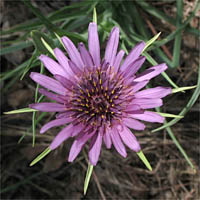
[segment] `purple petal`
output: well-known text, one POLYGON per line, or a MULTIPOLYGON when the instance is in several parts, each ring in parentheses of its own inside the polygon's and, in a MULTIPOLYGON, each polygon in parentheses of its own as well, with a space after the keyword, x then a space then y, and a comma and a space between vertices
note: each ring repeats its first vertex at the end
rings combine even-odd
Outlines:
POLYGON ((65 95, 66 91, 66 89, 57 81, 53 79, 39 73, 33 72, 31 72, 30 76, 32 80, 33 80, 42 86, 55 92, 62 95, 65 95))
POLYGON ((140 56, 140 57, 130 64, 123 73, 124 77, 124 78, 128 78, 132 76, 137 72, 144 62, 145 61, 145 57, 144 56, 140 56))
POLYGON ((102 139, 103 135, 99 133, 97 133, 97 134, 93 136, 93 140, 95 140, 90 142, 93 143, 93 144, 89 151, 89 158, 90 162, 94 167, 97 164, 101 149, 102 141, 102 139))
POLYGON ((167 65, 165 63, 155 66, 152 67, 146 70, 137 76, 134 81, 138 82, 146 80, 149 80, 158 75, 167 69, 167 65))
POLYGON ((136 152, 139 152, 141 149, 140 145, 133 133, 126 127, 124 126, 123 130, 121 131, 119 131, 120 136, 124 143, 132 150, 136 152))
POLYGON ((139 82, 133 82, 133 88, 132 92, 137 92, 138 91, 147 85, 149 81, 147 80, 139 82))
POLYGON ((64 100, 60 98, 60 95, 49 92, 46 90, 42 88, 40 88, 38 89, 39 93, 40 93, 52 100, 53 100, 59 103, 64 103, 65 101, 64 100))
POLYGON ((87 135, 86 135, 80 138, 75 140, 73 143, 71 148, 70 151, 68 159, 69 162, 73 162, 74 160, 78 155, 85 144, 93 135, 95 132, 92 133, 87 135))
POLYGON ((141 98, 137 98, 133 100, 132 103, 135 104, 139 105, 142 109, 148 109, 162 106, 163 102, 162 104, 162 99, 149 99, 141 98))
POLYGON ((63 67, 66 72, 67 76, 67 77, 72 76, 72 72, 69 66, 68 61, 69 61, 67 57, 65 55, 59 48, 55 48, 54 51, 54 55, 55 53, 56 58, 61 66, 63 67))
POLYGON ((53 150, 59 146, 59 145, 70 137, 71 137, 71 133, 72 133, 75 127, 71 124, 69 125, 60 131, 54 139, 50 146, 50 149, 53 150))
POLYGON ((154 98, 162 98, 166 96, 172 92, 171 88, 157 87, 153 88, 151 88, 143 90, 134 94, 135 98, 151 98, 149 99, 154 98))
POLYGON ((141 110, 141 107, 138 105, 134 104, 130 104, 127 106, 125 111, 129 113, 133 112, 131 111, 141 110))
POLYGON ((124 50, 120 50, 115 58, 114 64, 113 64, 115 72, 118 72, 119 67, 123 57, 125 53, 124 50))
POLYGON ((71 91, 73 86, 74 86, 74 83, 70 81, 72 80, 69 80, 66 78, 60 75, 54 75, 54 76, 63 86, 64 87, 70 91, 71 91))
POLYGON ((39 58, 47 69, 54 75, 54 74, 58 74, 64 76, 68 75, 67 74, 65 70, 64 70, 62 66, 61 66, 56 62, 52 59, 45 55, 41 55, 39 58))
POLYGON ((82 139, 78 140, 75 140, 72 145, 70 151, 68 159, 68 162, 73 162, 80 152, 84 145, 87 141, 86 141, 82 139))
POLYGON ((108 40, 105 52, 105 59, 107 63, 108 61, 110 65, 113 66, 115 59, 116 54, 118 46, 119 38, 119 29, 118 27, 114 27, 111 32, 109 38, 109 40, 108 40))
POLYGON ((87 50, 84 44, 82 42, 80 43, 79 44, 79 48, 81 56, 82 59, 85 65, 86 66, 93 67, 94 65, 93 60, 92 62, 92 57, 91 56, 87 50))
POLYGON ((77 49, 73 43, 68 37, 64 36, 63 38, 62 36, 62 41, 70 58, 78 67, 83 68, 84 66, 83 62, 81 58, 80 54, 77 49))
POLYGON ((72 137, 76 136, 82 131, 86 128, 85 127, 83 124, 80 124, 76 125, 76 127, 72 133, 72 137))
POLYGON ((81 69, 74 63, 75 62, 70 61, 69 60, 69 64, 71 71, 75 74, 73 75, 80 76, 82 73, 81 69))
POLYGON ((141 42, 137 44, 136 45, 131 51, 124 61, 121 67, 121 70, 124 71, 129 65, 131 63, 137 59, 139 57, 143 50, 145 46, 145 42, 141 41, 143 42, 141 42))
POLYGON ((30 104, 29 106, 30 108, 45 112, 58 112, 65 111, 66 109, 66 107, 62 104, 55 103, 43 102, 44 103, 40 103, 30 104))
POLYGON ((110 133, 110 132, 108 129, 104 134, 103 136, 104 142, 108 150, 109 148, 110 150, 112 143, 110 133))
POLYGON ((130 118, 124 118, 123 121, 125 125, 135 130, 144 130, 145 129, 145 125, 137 120, 130 118))
POLYGON ((93 61, 96 67, 99 67, 100 65, 100 50, 99 39, 97 29, 97 24, 93 22, 89 24, 88 33, 88 45, 89 51, 93 59, 93 61))
POLYGON ((74 113, 74 111, 67 111, 65 112, 56 114, 56 118, 58 119, 59 118, 63 118, 72 116, 74 113))
POLYGON ((113 131, 111 133, 111 137, 113 144, 115 148, 118 152, 118 153, 124 157, 128 156, 127 155, 125 147, 122 142, 117 129, 115 128, 113 128, 113 131))
POLYGON ((136 119, 137 119, 150 122, 154 122, 163 123, 165 118, 154 112, 146 111, 144 113, 140 114, 131 114, 130 116, 136 119))
POLYGON ((72 121, 72 118, 62 118, 60 119, 56 119, 49 122, 42 127, 40 131, 41 134, 45 132, 51 128, 54 127, 62 125, 68 123, 72 121))

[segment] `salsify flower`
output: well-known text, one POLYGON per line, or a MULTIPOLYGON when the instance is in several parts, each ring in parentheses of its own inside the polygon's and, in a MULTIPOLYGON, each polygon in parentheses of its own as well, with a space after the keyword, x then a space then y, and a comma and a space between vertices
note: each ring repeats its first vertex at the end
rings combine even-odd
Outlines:
POLYGON ((92 165, 96 165, 98 161, 103 141, 108 149, 113 145, 119 154, 126 158, 127 155, 125 145, 135 152, 139 152, 141 148, 139 143, 130 129, 139 130, 145 130, 145 125, 138 120, 163 123, 164 118, 155 112, 145 110, 162 106, 162 98, 171 93, 171 88, 158 87, 141 90, 148 84, 149 80, 163 72, 167 67, 165 63, 149 68, 140 74, 136 74, 146 59, 144 56, 140 56, 145 46, 145 42, 141 42, 136 45, 125 59, 123 59, 125 52, 122 50, 118 51, 119 33, 119 27, 114 27, 111 32, 107 44, 103 60, 101 60, 100 53, 100 47, 96 23, 90 23, 88 30, 88 51, 83 43, 79 43, 78 50, 69 38, 64 36, 62 40, 68 54, 68 58, 59 48, 53 49, 57 62, 45 55, 41 55, 40 59, 44 65, 52 74, 54 79, 36 72, 32 72, 30 76, 33 80, 48 90, 40 88, 39 92, 50 99, 56 101, 56 103, 50 102, 46 102, 31 104, 30 107, 37 110, 45 112, 57 112, 56 119, 47 123, 41 128, 40 133, 43 133, 49 129, 56 126, 67 125, 56 136, 50 145, 50 149, 53 150, 70 137, 74 137, 75 139, 70 149, 68 161, 72 162, 77 156, 86 143, 89 141, 89 160, 92 165))

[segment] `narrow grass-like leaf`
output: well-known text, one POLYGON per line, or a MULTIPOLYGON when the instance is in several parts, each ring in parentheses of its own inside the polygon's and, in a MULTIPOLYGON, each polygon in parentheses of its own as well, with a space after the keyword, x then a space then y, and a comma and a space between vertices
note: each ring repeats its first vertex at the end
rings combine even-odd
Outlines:
POLYGON ((170 127, 167 127, 166 129, 169 135, 179 150, 186 160, 191 167, 194 171, 195 173, 196 171, 196 170, 194 166, 190 160, 188 156, 178 141, 174 135, 170 127))
MULTIPOLYGON (((172 67, 178 67, 179 65, 180 54, 181 46, 181 41, 182 35, 181 37, 181 32, 180 32, 176 34, 174 45, 173 52, 173 62, 172 67)), ((176 17, 176 28, 179 28, 181 26, 182 22, 183 6, 183 0, 180 0, 176 1, 177 8, 176 17)))
POLYGON ((146 42, 146 44, 142 52, 143 52, 151 45, 157 40, 161 33, 160 31, 158 34, 153 37, 153 38, 146 42))
POLYGON ((183 87, 172 89, 172 93, 182 92, 183 91, 193 89, 197 87, 197 85, 193 86, 183 87))
POLYGON ((3 113, 6 114, 16 114, 21 113, 32 112, 37 111, 37 110, 29 108, 23 108, 21 109, 16 110, 5 112, 3 113))
POLYGON ((138 153, 137 151, 137 154, 142 161, 149 170, 152 171, 152 168, 150 164, 145 156, 142 151, 141 149, 138 153))
POLYGON ((30 2, 30 0, 24 0, 25 5, 30 8, 35 15, 41 20, 50 32, 53 38, 54 36, 54 32, 60 35, 65 35, 69 37, 73 40, 84 41, 85 43, 86 39, 84 38, 79 34, 69 32, 65 30, 60 29, 60 28, 53 24, 52 24, 50 20, 49 20, 43 15, 42 14, 39 9, 33 6, 30 2))
POLYGON ((140 16, 140 13, 138 12, 138 8, 136 8, 135 3, 130 1, 127 1, 125 7, 126 5, 127 10, 131 15, 134 20, 133 21, 135 24, 138 31, 145 39, 149 38, 149 35, 147 29, 145 28, 145 24, 142 18, 137 16, 140 16))
POLYGON ((41 39, 41 40, 44 45, 49 52, 55 57, 54 51, 53 50, 47 42, 42 38, 41 39))
POLYGON ((93 169, 93 164, 92 166, 88 160, 88 167, 85 179, 84 184, 84 196, 86 194, 89 183, 92 173, 93 169))
POLYGON ((33 160, 30 164, 30 166, 33 166, 34 165, 42 159, 51 152, 51 150, 48 146, 42 153, 33 160))
POLYGON ((168 113, 156 112, 157 113, 162 116, 164 117, 173 118, 179 118, 180 119, 184 117, 185 116, 176 115, 168 113))
MULTIPOLYGON (((7 72, 1 75, 1 80, 5 80, 4 81, 14 76, 16 76, 16 74, 21 74, 23 73, 23 69, 26 67, 29 62, 29 60, 26 61, 14 69, 7 72)), ((40 62, 36 62, 32 64, 31 67, 37 66, 39 63, 40 62)))
MULTIPOLYGON (((32 132, 33 136, 32 144, 33 148, 35 144, 36 130, 36 123, 37 125, 36 116, 36 112, 33 112, 32 119, 32 130, 33 134, 32 132)), ((44 97, 42 94, 38 100, 38 94, 39 84, 37 84, 35 92, 35 103, 37 103, 41 102, 44 97)), ((40 73, 42 74, 44 70, 44 68, 43 64, 41 64, 40 73)))
POLYGON ((29 182, 33 179, 37 177, 43 173, 45 172, 41 171, 39 172, 34 174, 27 177, 28 178, 23 178, 22 181, 19 182, 15 184, 11 185, 7 186, 9 187, 4 188, 3 187, 0 191, 1 194, 4 193, 15 190, 19 187, 24 185, 25 184, 29 184, 29 182))
MULTIPOLYGON (((185 21, 184 23, 180 25, 180 27, 175 30, 177 31, 175 31, 170 34, 165 38, 161 40, 157 41, 154 43, 156 46, 157 47, 161 46, 167 43, 175 38, 175 36, 183 30, 188 25, 195 15, 195 14, 200 8, 200 4, 198 3, 197 2, 199 1, 196 1, 196 6, 194 6, 194 9, 189 16, 185 21)), ((198 32, 197 36, 200 37, 200 31, 196 31, 198 32)), ((148 50, 154 49, 154 47, 150 47, 148 50)))
POLYGON ((41 38, 43 38, 48 45, 49 46, 52 48, 56 47, 54 45, 54 41, 49 37, 45 34, 35 30, 31 32, 31 36, 33 40, 35 47, 40 53, 45 54, 49 53, 48 49, 46 47, 42 41, 41 43, 41 38))
POLYGON ((30 70, 33 65, 31 64, 35 63, 33 62, 37 60, 38 53, 37 49, 35 49, 31 58, 30 58, 28 63, 25 69, 24 70, 24 71, 20 79, 21 81, 29 70, 30 70))
MULTIPOLYGON (((42 112, 38 117, 36 120, 36 124, 40 122, 47 113, 48 112, 42 112)), ((26 135, 30 132, 31 132, 31 128, 29 128, 20 138, 18 141, 18 144, 20 144, 26 135)))
MULTIPOLYGON (((135 1, 135 3, 136 3, 142 7, 145 11, 152 15, 161 20, 163 20, 175 26, 176 26, 176 20, 171 17, 168 16, 163 12, 150 5, 150 4, 145 1, 135 1)), ((197 36, 199 36, 199 31, 195 29, 190 27, 186 27, 186 31, 196 35, 197 36)), ((198 2, 199 4, 198 0, 196 0, 195 3, 195 4, 194 8, 198 7, 198 2)))
POLYGON ((25 41, 27 42, 21 42, 17 44, 9 46, 9 47, 2 48, 0 51, 0 56, 10 53, 17 52, 15 51, 21 50, 28 47, 32 46, 34 44, 30 41, 25 41))
MULTIPOLYGON (((171 129, 170 127, 166 127, 166 129, 169 135, 179 150, 186 160, 191 167, 195 170, 195 169, 189 158, 184 150, 174 135, 174 134, 171 129)), ((162 110, 160 108, 156 108, 156 111, 159 112, 162 110)), ((164 124, 167 124, 167 122, 165 119, 164 124)), ((177 119, 180 120, 180 118, 177 119)))

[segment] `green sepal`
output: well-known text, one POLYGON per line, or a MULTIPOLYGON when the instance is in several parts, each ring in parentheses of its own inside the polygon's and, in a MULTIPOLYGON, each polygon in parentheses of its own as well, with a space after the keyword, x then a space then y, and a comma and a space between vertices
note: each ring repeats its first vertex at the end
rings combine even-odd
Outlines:
POLYGON ((197 85, 193 86, 183 87, 172 89, 172 93, 182 92, 183 91, 193 89, 197 87, 197 85))
POLYGON ((53 50, 49 44, 41 37, 41 40, 43 44, 50 53, 55 57, 54 51, 53 50))
POLYGON ((84 184, 84 196, 86 194, 90 179, 92 174, 93 168, 94 166, 90 164, 89 160, 88 162, 88 167, 85 179, 84 184))
POLYGON ((58 34, 54 33, 58 40, 62 45, 64 48, 65 50, 66 48, 63 43, 60 36, 58 34))
POLYGON ((179 118, 180 119, 184 117, 185 116, 171 114, 169 113, 155 112, 164 117, 175 118, 179 118))
POLYGON ((97 25, 97 17, 96 8, 94 6, 93 13, 93 23, 94 21, 97 25))
POLYGON ((137 154, 142 161, 149 170, 152 171, 152 168, 150 164, 145 156, 142 151, 141 149, 138 153, 137 151, 137 154))
POLYGON ((39 111, 31 108, 23 108, 21 109, 14 110, 12 111, 4 112, 4 114, 16 114, 21 113, 30 112, 39 111))
POLYGON ((33 166, 34 165, 42 159, 48 154, 52 151, 51 150, 48 146, 42 153, 33 160, 30 164, 30 166, 33 166))
POLYGON ((35 30, 31 32, 31 36, 33 40, 35 47, 41 54, 45 54, 49 53, 48 49, 46 47, 42 41, 41 43, 41 38, 43 38, 48 45, 52 48, 56 47, 54 45, 54 43, 52 39, 51 39, 45 34, 35 30))
POLYGON ((159 36, 160 36, 161 32, 158 33, 158 34, 153 37, 153 38, 146 42, 146 44, 142 52, 144 52, 149 46, 155 42, 155 39, 156 41, 159 36))

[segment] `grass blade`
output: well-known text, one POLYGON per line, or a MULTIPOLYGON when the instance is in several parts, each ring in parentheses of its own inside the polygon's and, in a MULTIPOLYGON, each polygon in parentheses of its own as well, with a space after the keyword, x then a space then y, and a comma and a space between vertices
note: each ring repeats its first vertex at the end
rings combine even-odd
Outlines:
POLYGON ((192 163, 184 150, 174 135, 170 127, 167 127, 166 129, 169 135, 179 150, 186 160, 191 167, 194 171, 195 173, 196 170, 193 164, 192 163))
MULTIPOLYGON (((178 67, 179 65, 180 54, 181 46, 181 41, 182 37, 181 34, 181 30, 180 32, 176 34, 174 45, 173 52, 173 60, 172 67, 178 67)), ((183 7, 183 0, 180 0, 176 1, 177 8, 176 21, 176 28, 179 28, 180 27, 182 23, 183 7)))
POLYGON ((33 43, 29 41, 25 41, 27 42, 22 42, 8 47, 2 48, 0 51, 0 56, 10 53, 12 53, 25 48, 29 47, 33 45, 33 43))

